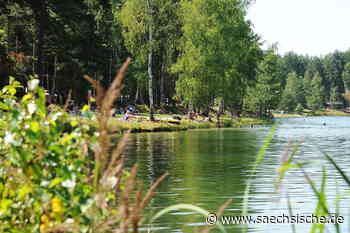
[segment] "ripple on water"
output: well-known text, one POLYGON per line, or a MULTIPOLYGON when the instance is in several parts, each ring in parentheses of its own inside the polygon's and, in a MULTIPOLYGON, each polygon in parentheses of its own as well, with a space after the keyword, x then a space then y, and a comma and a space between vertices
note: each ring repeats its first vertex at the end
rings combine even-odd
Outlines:
MULTIPOLYGON (((158 194, 151 202, 149 207, 154 213, 170 205, 184 203, 197 205, 212 212, 228 199, 233 199, 232 204, 226 209, 225 214, 230 215, 240 215, 245 188, 258 150, 268 132, 268 127, 258 129, 242 129, 206 130, 172 133, 137 134, 132 136, 126 152, 128 156, 128 165, 137 162, 140 166, 140 177, 148 185, 165 172, 169 172, 169 177, 160 185, 158 194)), ((275 215, 288 214, 288 201, 287 192, 295 214, 310 214, 316 209, 317 201, 302 172, 296 168, 288 171, 280 188, 276 193, 277 170, 281 162, 281 156, 289 143, 301 143, 294 160, 298 162, 311 162, 305 165, 305 170, 319 188, 322 176, 322 168, 325 167, 327 174, 326 194, 329 208, 334 211, 336 195, 348 196, 349 188, 334 169, 325 159, 322 153, 326 152, 336 160, 346 173, 350 174, 350 117, 313 117, 311 118, 280 119, 280 124, 268 149, 262 164, 258 168, 256 174, 253 179, 249 201, 249 211, 251 215, 275 215)), ((188 210, 180 210, 164 216, 151 227, 154 232, 194 232, 204 226, 204 218, 188 210)), ((287 225, 255 225, 249 226, 249 232, 253 233, 264 232, 269 233, 292 232, 291 227, 287 225)), ((340 210, 342 215, 348 216, 349 198, 341 201, 340 210)), ((297 232, 310 232, 310 225, 302 224, 297 226, 297 232)), ((237 225, 229 227, 229 232, 239 232, 242 227, 237 225)), ((348 223, 341 226, 343 232, 349 232, 348 223)), ((330 233, 334 230, 333 226, 328 226, 330 233)))

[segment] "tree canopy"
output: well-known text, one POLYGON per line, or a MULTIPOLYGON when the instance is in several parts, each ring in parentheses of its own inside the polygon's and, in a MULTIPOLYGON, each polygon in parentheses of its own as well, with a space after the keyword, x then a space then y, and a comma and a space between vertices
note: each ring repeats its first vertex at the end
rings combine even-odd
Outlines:
POLYGON ((133 61, 121 100, 121 105, 134 104, 147 104, 150 108, 152 117, 153 111, 165 108, 169 105, 180 105, 199 112, 208 112, 219 106, 220 111, 229 111, 234 115, 245 113, 266 116, 273 110, 280 109, 294 111, 297 107, 315 110, 327 107, 346 107, 348 103, 345 97, 350 87, 350 51, 336 52, 320 57, 303 56, 291 52, 281 56, 276 53, 276 47, 264 51, 261 47, 262 42, 245 16, 252 1, 236 0, 211 1, 207 0, 79 0, 75 1, 61 0, 14 0, 0 3, 0 85, 6 85, 10 76, 14 76, 20 81, 24 81, 36 75, 41 79, 40 85, 46 89, 54 103, 62 104, 71 89, 74 102, 79 105, 87 101, 90 85, 81 77, 86 73, 106 86, 111 82, 114 72, 129 55, 133 61))

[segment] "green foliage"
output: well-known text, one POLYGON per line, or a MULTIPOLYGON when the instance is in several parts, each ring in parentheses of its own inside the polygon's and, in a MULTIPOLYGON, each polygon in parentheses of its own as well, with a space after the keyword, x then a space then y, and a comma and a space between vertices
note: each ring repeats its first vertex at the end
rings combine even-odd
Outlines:
POLYGON ((7 44, 7 34, 5 30, 1 28, 0 29, 0 46, 6 46, 7 44))
POLYGON ((257 112, 260 117, 267 116, 267 112, 276 108, 279 102, 281 94, 280 92, 281 88, 280 86, 281 82, 280 77, 278 71, 278 58, 273 48, 265 53, 264 59, 259 65, 259 69, 255 86, 248 88, 247 94, 245 98, 245 102, 246 108, 250 111, 257 112))
MULTIPOLYGON (((0 122, 0 212, 0 232, 45 232, 49 231, 70 232, 108 232, 123 221, 122 215, 117 213, 122 201, 117 195, 116 188, 122 193, 128 174, 125 170, 120 170, 121 179, 111 176, 103 176, 98 186, 93 186, 91 182, 96 176, 94 169, 98 158, 93 159, 91 152, 97 145, 98 136, 87 122, 83 119, 78 119, 59 109, 47 109, 44 90, 38 87, 39 80, 35 79, 29 80, 27 88, 28 92, 21 98, 16 97, 18 90, 23 88, 18 81, 11 79, 9 85, 5 86, 0 93, 0 107, 1 111, 0 122), (113 215, 113 225, 107 223, 113 215)), ((82 111, 88 111, 88 105, 82 111)))
POLYGON ((173 67, 173 71, 179 74, 179 79, 176 84, 176 88, 177 94, 185 103, 194 105, 195 107, 204 108, 210 106, 215 98, 222 98, 226 103, 241 102, 244 95, 247 84, 255 75, 256 65, 260 58, 260 50, 257 44, 257 37, 251 29, 250 24, 245 21, 245 12, 240 1, 216 1, 197 0, 193 1, 182 1, 181 6, 180 17, 182 20, 182 28, 183 36, 181 42, 181 53, 179 58, 173 67))
MULTIPOLYGON (((304 100, 299 98, 297 102, 302 104, 303 106, 313 110, 318 110, 323 108, 325 104, 333 108, 342 108, 344 101, 344 95, 346 99, 346 94, 349 84, 349 66, 346 64, 350 62, 350 50, 342 52, 336 51, 323 57, 317 57, 303 56, 292 53, 288 53, 280 58, 280 67, 279 69, 282 76, 281 82, 283 87, 285 87, 288 78, 288 74, 295 72, 298 77, 303 80, 305 95, 304 100), (317 82, 311 83, 317 75, 317 82), (318 91, 315 86, 321 87, 318 91)), ((282 98, 281 105, 284 109, 293 109, 293 107, 286 107, 286 98, 282 98)))
POLYGON ((301 77, 297 77, 296 73, 289 73, 288 76, 285 88, 283 92, 280 104, 280 108, 289 112, 293 112, 296 108, 298 104, 304 106, 305 101, 305 97, 303 85, 301 77))
POLYGON ((305 86, 304 95, 298 92, 303 88, 297 87, 298 93, 292 93, 287 90, 280 104, 283 109, 293 111, 299 102, 304 108, 318 109, 334 98, 342 105, 350 80, 350 50, 343 52, 336 51, 323 57, 302 56, 291 52, 271 60, 274 65, 261 61, 265 55, 260 47, 261 41, 246 18, 248 8, 253 1, 241 0, 226 0, 220 1, 198 0, 191 1, 185 0, 111 0, 107 1, 97 0, 71 1, 67 0, 27 1, 15 0, 8 1, 0 6, 0 75, 5 76, 0 82, 1 87, 6 85, 8 76, 25 77, 37 73, 42 85, 51 94, 60 94, 59 104, 63 104, 69 89, 73 90, 72 95, 75 102, 79 104, 85 103, 89 86, 79 78, 85 73, 100 79, 105 86, 111 81, 113 74, 118 65, 114 61, 120 61, 132 54, 135 61, 130 71, 131 75, 126 81, 124 92, 123 104, 148 104, 152 98, 156 105, 164 105, 165 99, 177 101, 199 110, 208 111, 219 99, 224 101, 224 109, 240 114, 243 109, 262 115, 270 110, 276 108, 276 100, 280 98, 290 73, 295 72, 305 86), (318 73, 322 82, 313 85, 323 87, 320 92, 311 87, 311 82, 318 73), (151 85, 147 81, 147 72, 150 68, 154 77, 151 85), (275 66, 274 70, 266 70, 263 66, 275 66), (293 94, 295 101, 287 100, 293 94))
POLYGON ((345 65, 344 70, 342 74, 342 78, 344 82, 345 89, 348 91, 350 90, 350 62, 349 62, 345 65))
POLYGON ((123 35, 125 39, 126 45, 130 52, 136 57, 144 62, 146 61, 148 46, 147 40, 145 40, 146 34, 148 30, 147 24, 149 20, 149 17, 147 13, 147 1, 139 0, 127 0, 122 6, 121 10, 117 14, 117 19, 121 22, 123 29, 123 35))
POLYGON ((18 230, 29 232, 42 232, 46 229, 55 225, 66 223, 71 223, 72 227, 77 223, 81 228, 81 232, 87 232, 95 214, 91 211, 94 201, 91 196, 92 190, 89 184, 89 168, 91 164, 84 151, 84 147, 96 140, 95 136, 89 134, 89 126, 80 124, 77 120, 73 119, 67 114, 60 111, 48 112, 45 106, 45 94, 43 89, 37 87, 38 80, 29 81, 29 92, 19 99, 15 96, 17 89, 22 88, 18 82, 13 80, 0 92, 2 114, 0 120, 0 152, 1 156, 0 183, 0 206, 1 232, 14 232, 18 230))
POLYGON ((323 95, 322 96, 323 90, 321 77, 317 72, 311 81, 309 88, 310 88, 310 92, 306 95, 307 106, 312 110, 316 110, 320 109, 324 106, 323 95))
POLYGON ((304 109, 302 105, 299 103, 298 103, 295 109, 296 112, 300 114, 302 113, 304 109))

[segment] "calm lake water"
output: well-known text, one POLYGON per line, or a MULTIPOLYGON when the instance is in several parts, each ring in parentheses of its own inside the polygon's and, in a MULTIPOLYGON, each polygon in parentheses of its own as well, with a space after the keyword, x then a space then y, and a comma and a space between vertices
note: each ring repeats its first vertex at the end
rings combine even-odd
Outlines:
MULTIPOLYGON (((197 205, 211 212, 216 212, 217 208, 227 200, 232 198, 233 202, 225 211, 224 215, 241 215, 245 187, 250 176, 250 172, 255 161, 257 152, 270 129, 268 126, 250 129, 221 129, 199 130, 180 132, 136 134, 132 135, 126 150, 129 165, 137 162, 140 166, 140 179, 147 185, 155 181, 162 173, 169 172, 169 177, 159 186, 157 195, 150 204, 148 210, 153 214, 170 205, 184 203, 197 205)), ((280 123, 262 164, 258 167, 256 176, 252 177, 252 183, 249 204, 249 215, 254 216, 264 215, 268 216, 288 214, 288 208, 286 194, 289 194, 294 214, 307 215, 314 212, 317 204, 316 198, 300 170, 296 168, 291 169, 287 174, 280 190, 276 192, 275 185, 277 177, 277 170, 281 162, 281 156, 290 143, 300 143, 298 152, 295 158, 296 162, 311 162, 304 168, 319 188, 322 175, 322 166, 327 170, 327 184, 326 188, 329 208, 335 212, 336 195, 349 196, 349 189, 331 165, 325 159, 322 153, 329 153, 350 175, 350 117, 313 117, 313 118, 281 119, 280 123)), ((161 218, 151 226, 152 232, 196 232, 205 226, 205 218, 193 212, 184 210, 169 214, 161 218)), ((249 225, 249 232, 284 233, 292 232, 291 226, 287 224, 269 225, 249 225)), ((339 204, 340 212, 345 218, 346 223, 341 225, 342 232, 349 232, 349 216, 350 202, 345 197, 339 204)), ((310 231, 312 225, 304 224, 296 225, 297 232, 305 233, 310 231)), ((242 226, 227 226, 228 232, 241 232, 242 226)), ((327 225, 328 232, 335 232, 334 225, 327 225)))

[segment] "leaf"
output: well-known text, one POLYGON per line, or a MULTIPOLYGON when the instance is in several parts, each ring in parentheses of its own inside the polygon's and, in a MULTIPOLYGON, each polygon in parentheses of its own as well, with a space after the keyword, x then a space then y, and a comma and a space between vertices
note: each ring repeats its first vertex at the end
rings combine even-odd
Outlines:
MULTIPOLYGON (((287 197, 288 207, 288 211, 290 216, 293 216, 293 209, 290 201, 290 197, 287 191, 287 197)), ((296 232, 295 224, 291 224, 292 230, 293 233, 297 233, 296 232)))
POLYGON ((71 121, 70 123, 72 127, 76 127, 78 125, 78 121, 76 120, 71 121))
POLYGON ((5 110, 9 110, 9 106, 2 102, 0 102, 0 109, 5 110))
MULTIPOLYGON (((277 125, 273 125, 273 126, 270 130, 268 135, 265 138, 262 146, 258 152, 255 163, 252 169, 251 176, 253 176, 256 172, 257 167, 259 166, 263 159, 265 155, 267 149, 271 143, 272 140, 274 135, 277 128, 277 125)), ((248 214, 248 205, 251 182, 251 179, 249 179, 247 183, 247 184, 244 195, 242 212, 242 216, 247 216, 248 214)), ((242 232, 247 232, 248 230, 247 226, 246 224, 242 232)))
POLYGON ((63 144, 67 143, 68 142, 72 139, 73 139, 74 136, 70 134, 66 134, 62 139, 61 137, 60 143, 63 144))
POLYGON ((40 126, 38 122, 36 121, 34 121, 30 123, 30 129, 35 133, 39 132, 40 128, 40 126))
POLYGON ((52 180, 49 185, 49 188, 52 188, 57 185, 61 183, 63 180, 62 178, 56 178, 52 180))
POLYGON ((16 89, 12 87, 8 89, 8 91, 10 94, 11 95, 15 95, 17 91, 16 90, 16 89))
POLYGON ((36 103, 40 112, 42 113, 46 113, 46 104, 45 106, 46 100, 45 93, 43 89, 39 89, 37 90, 38 98, 36 99, 36 103))
POLYGON ((2 199, 0 202, 0 211, 2 212, 6 212, 11 205, 12 205, 13 201, 14 200, 8 199, 2 199))
POLYGON ((33 98, 33 95, 30 93, 27 94, 22 97, 22 102, 25 102, 33 98))
POLYGON ((337 170, 340 173, 344 180, 348 185, 349 187, 350 185, 350 181, 349 179, 345 173, 336 163, 328 154, 324 153, 325 156, 337 170))
POLYGON ((27 184, 25 184, 19 189, 18 194, 18 199, 20 200, 24 200, 24 199, 28 194, 32 192, 32 188, 27 184))
MULTIPOLYGON (((322 181, 320 191, 320 198, 317 205, 315 213, 316 216, 324 216, 327 214, 323 211, 321 202, 324 202, 323 206, 324 205, 326 206, 325 186, 326 186, 327 177, 325 168, 323 166, 322 181)), ((311 233, 317 233, 315 232, 323 233, 324 231, 325 225, 323 224, 313 224, 312 228, 311 233)))
POLYGON ((90 110, 90 106, 88 105, 84 105, 82 109, 82 112, 86 112, 90 110))
MULTIPOLYGON (((309 176, 301 166, 300 168, 303 173, 303 174, 307 181, 310 185, 314 193, 319 201, 320 208, 322 208, 322 209, 327 215, 331 215, 331 214, 328 208, 324 199, 323 198, 321 193, 317 190, 316 186, 309 176)), ((339 233, 340 233, 340 231, 339 224, 337 223, 335 224, 336 232, 339 233)), ((324 177, 323 178, 324 180, 324 177)))

